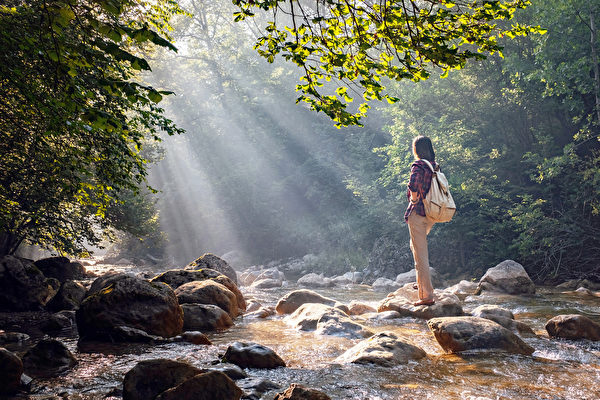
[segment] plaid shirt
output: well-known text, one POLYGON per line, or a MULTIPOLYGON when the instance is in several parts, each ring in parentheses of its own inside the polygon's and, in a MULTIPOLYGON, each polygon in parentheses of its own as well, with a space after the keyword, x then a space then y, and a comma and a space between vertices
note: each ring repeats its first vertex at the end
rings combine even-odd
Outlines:
MULTIPOLYGON (((417 160, 412 164, 410 178, 407 191, 407 197, 409 201, 409 204, 404 217, 405 221, 408 221, 409 216, 413 210, 420 216, 426 216, 423 201, 430 188, 433 174, 428 165, 423 160, 417 160), (410 203, 411 191, 418 193, 418 202, 415 204, 410 203)), ((433 161, 432 165, 437 171, 440 167, 433 161)))

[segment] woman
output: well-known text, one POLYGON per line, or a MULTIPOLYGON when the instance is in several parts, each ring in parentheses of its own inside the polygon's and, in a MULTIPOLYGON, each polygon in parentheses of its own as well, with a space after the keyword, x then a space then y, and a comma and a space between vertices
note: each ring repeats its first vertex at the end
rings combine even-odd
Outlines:
POLYGON ((431 140, 425 136, 418 136, 413 141, 413 153, 416 161, 412 165, 407 194, 409 205, 405 214, 405 220, 408 224, 410 235, 410 247, 414 257, 419 300, 413 305, 431 305, 435 304, 434 293, 429 268, 427 236, 434 224, 426 215, 423 200, 430 189, 433 172, 424 160, 428 160, 435 170, 440 170, 435 161, 435 155, 431 140))

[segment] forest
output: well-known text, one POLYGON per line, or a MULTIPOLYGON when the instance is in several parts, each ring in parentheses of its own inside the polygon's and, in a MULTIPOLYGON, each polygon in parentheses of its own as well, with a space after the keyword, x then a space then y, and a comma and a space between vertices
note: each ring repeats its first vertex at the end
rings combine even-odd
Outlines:
MULTIPOLYGON (((370 33, 356 42, 343 42, 342 29, 331 24, 330 53, 320 48, 308 25, 283 29, 289 15, 283 12, 277 25, 269 21, 278 2, 92 0, 8 0, 0 9, 0 253, 9 254, 31 244, 62 254, 85 256, 91 247, 115 242, 120 256, 163 258, 186 263, 208 251, 219 255, 235 251, 247 266, 315 254, 320 271, 330 274, 366 267, 375 248, 389 242, 403 254, 410 254, 404 214, 413 136, 425 135, 433 139, 437 160, 448 178, 458 211, 452 222, 436 225, 429 239, 431 265, 449 277, 479 278, 487 268, 509 258, 520 262, 537 282, 557 283, 572 278, 600 279, 600 81, 597 28, 600 2, 584 0, 480 1, 481 9, 460 15, 461 2, 440 1, 449 10, 435 15, 460 27, 441 37, 421 26, 418 13, 412 21, 421 37, 410 41, 401 69, 386 57, 375 63, 367 56, 396 40, 395 33, 370 33), (467 46, 463 52, 446 44, 460 42, 467 46), (359 47, 354 59, 342 50, 359 47), (314 55, 322 65, 310 64, 314 55), (286 33, 297 39, 286 43, 286 33)), ((345 16, 353 12, 342 7, 330 11, 345 16)), ((424 10, 438 2, 424 0, 424 10)))

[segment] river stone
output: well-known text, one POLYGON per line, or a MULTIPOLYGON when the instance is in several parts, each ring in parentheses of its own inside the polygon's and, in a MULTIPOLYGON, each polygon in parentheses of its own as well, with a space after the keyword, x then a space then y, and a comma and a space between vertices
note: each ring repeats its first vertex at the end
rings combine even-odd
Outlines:
POLYGON ((296 383, 292 383, 284 392, 281 392, 276 395, 273 400, 331 400, 331 398, 326 394, 315 389, 309 388, 296 383))
POLYGON ((437 289, 434 291, 435 303, 430 306, 424 305, 414 306, 413 303, 416 299, 416 290, 414 290, 415 294, 413 298, 407 298, 405 293, 406 287, 404 287, 388 295, 378 306, 378 312, 389 311, 397 311, 403 317, 409 317, 425 319, 429 319, 437 317, 452 316, 459 316, 464 314, 460 301, 457 296, 437 289))
POLYGON ((600 325, 589 318, 582 315, 574 314, 568 314, 566 315, 559 315, 547 321, 545 327, 549 335, 549 336, 557 338, 574 339, 587 339, 593 341, 600 341, 600 325))
POLYGON ((30 337, 28 334, 17 332, 6 332, 2 330, 0 330, 0 346, 1 344, 12 343, 21 343, 26 341, 30 339, 30 337))
POLYGON ((243 392, 227 375, 219 371, 211 371, 196 375, 184 381, 177 386, 167 390, 156 397, 155 400, 236 400, 240 399, 243 392))
POLYGON ((396 290, 398 288, 402 286, 402 285, 389 278, 380 277, 375 280, 372 284, 372 289, 376 291, 384 292, 392 290, 396 290))
POLYGON ((314 303, 305 303, 290 315, 285 318, 286 323, 300 330, 309 331, 318 329, 317 328, 318 321, 326 315, 329 319, 333 317, 348 317, 345 313, 338 309, 324 304, 314 303))
POLYGON ((188 330, 213 331, 219 331, 224 330, 232 326, 233 322, 229 314, 218 306, 210 304, 190 304, 181 304, 183 312, 183 329, 188 330))
POLYGON ((365 327, 353 321, 349 318, 345 316, 333 315, 326 314, 321 317, 317 323, 316 334, 323 335, 342 337, 350 339, 360 339, 372 336, 373 333, 365 327))
POLYGON ((67 257, 50 257, 35 261, 34 264, 46 277, 56 278, 62 283, 69 280, 84 279, 86 276, 86 271, 82 264, 78 262, 71 262, 67 257))
POLYGON ((21 376, 23 373, 23 364, 20 358, 15 354, 0 346, 0 394, 12 394, 18 390, 21 382, 21 376))
POLYGON ((248 302, 246 312, 252 312, 256 311, 262 307, 262 304, 259 302, 255 300, 252 300, 248 302))
POLYGON ((187 331, 182 333, 179 337, 184 341, 190 343, 198 345, 212 345, 212 343, 208 337, 204 334, 202 332, 196 331, 187 331))
POLYGON ((228 277, 237 285, 238 284, 237 273, 226 261, 215 255, 210 253, 206 253, 189 264, 185 269, 190 269, 195 270, 199 269, 208 268, 215 270, 228 277))
POLYGON ((24 369, 28 375, 36 377, 51 377, 56 376, 76 365, 77 361, 73 355, 63 343, 54 339, 43 339, 27 351, 24 355, 22 360, 24 369))
POLYGON ((256 277, 255 281, 256 281, 264 279, 272 279, 281 282, 285 280, 285 274, 275 267, 271 268, 268 268, 260 271, 260 274, 256 277))
POLYGON ((57 333, 63 331, 72 329, 74 322, 73 318, 62 313, 51 314, 40 326, 40 329, 45 333, 57 333))
POLYGON ((125 374, 123 382, 123 400, 149 400, 154 399, 163 392, 178 385, 188 379, 205 371, 183 362, 176 361, 165 359, 153 359, 151 360, 145 360, 140 362, 125 374))
POLYGON ((276 389, 280 389, 279 385, 267 379, 261 378, 246 378, 237 382, 237 384, 245 391, 243 400, 260 399, 264 393, 270 390, 276 389))
POLYGON ((326 278, 323 274, 309 273, 298 279, 297 284, 308 287, 314 287, 318 288, 327 287, 332 287, 334 284, 330 278, 326 278))
POLYGON ((227 349, 223 359, 224 362, 232 363, 244 368, 256 368, 269 369, 286 366, 285 362, 271 349, 265 346, 251 342, 233 342, 227 349))
POLYGON ((472 316, 481 318, 492 319, 493 321, 493 317, 500 317, 510 319, 514 319, 514 315, 511 311, 496 305, 485 304, 477 307, 471 312, 472 316))
MULTIPOLYGON (((412 284, 416 283, 416 268, 410 269, 412 270, 396 275, 395 282, 401 286, 402 286, 408 283, 412 283, 412 284)), ((434 268, 431 267, 429 268, 432 285, 436 288, 441 288, 445 286, 445 282, 440 276, 434 268)))
POLYGON ((266 289, 273 288, 282 287, 283 283, 281 280, 279 280, 268 278, 264 278, 262 279, 258 279, 254 280, 252 284, 250 285, 252 288, 259 289, 266 289))
POLYGON ((348 307, 348 314, 351 315, 362 315, 368 313, 377 312, 376 308, 366 304, 354 300, 352 301, 351 301, 348 307))
POLYGON ((115 327, 124 326, 142 330, 151 335, 166 337, 177 336, 183 329, 183 312, 173 291, 169 286, 163 283, 152 283, 146 280, 125 274, 116 274, 102 280, 104 287, 94 292, 85 299, 76 313, 76 317, 80 338, 89 339, 106 340, 110 338, 115 327))
POLYGON ((243 369, 237 365, 230 363, 222 363, 212 367, 210 367, 210 370, 214 370, 219 371, 224 373, 228 376, 233 380, 238 380, 243 379, 248 377, 247 373, 243 369))
POLYGON ((48 309, 53 311, 72 310, 78 309, 86 294, 86 288, 80 283, 70 280, 66 280, 60 287, 57 293, 47 305, 48 309))
POLYGON ((505 260, 496 266, 487 270, 483 277, 480 279, 476 294, 480 294, 485 291, 497 292, 518 295, 520 294, 529 295, 535 294, 535 285, 528 275, 522 265, 512 260, 505 260))
POLYGON ((512 353, 531 355, 535 350, 512 332, 493 321, 481 318, 469 316, 455 317, 434 318, 428 321, 428 325, 441 347, 448 353, 455 353, 472 350, 479 350, 486 349, 501 350, 512 353))
POLYGON ((262 307, 261 307, 257 310, 253 312, 248 313, 243 316, 246 318, 255 318, 264 319, 272 316, 276 314, 274 307, 270 306, 264 306, 262 307))
POLYGON ((0 258, 0 310, 13 311, 19 311, 38 310, 47 304, 57 292, 60 286, 60 282, 54 278, 46 278, 42 272, 31 262, 33 261, 10 255, 0 258))
POLYGON ((470 281, 465 280, 461 280, 460 282, 443 290, 456 295, 472 295, 477 291, 478 283, 470 281))
POLYGON ((239 313, 236 295, 222 284, 212 280, 207 280, 203 281, 195 281, 187 283, 179 287, 175 291, 180 304, 188 303, 209 304, 217 305, 229 314, 233 318, 238 317, 239 313))
POLYGON ((318 303, 333 306, 337 303, 335 300, 323 296, 314 291, 306 289, 300 289, 288 293, 281 298, 279 300, 276 306, 277 313, 282 314, 290 314, 297 310, 302 305, 306 303, 318 303))
POLYGON ((254 266, 256 267, 251 267, 240 274, 238 281, 241 286, 250 286, 256 279, 261 274, 261 270, 259 269, 255 269, 259 267, 254 266))
POLYGON ((348 350, 335 360, 339 363, 372 364, 388 367, 405 364, 410 360, 418 360, 427 356, 425 351, 418 347, 404 341, 396 333, 389 331, 384 331, 376 334, 370 338, 360 342, 348 350))

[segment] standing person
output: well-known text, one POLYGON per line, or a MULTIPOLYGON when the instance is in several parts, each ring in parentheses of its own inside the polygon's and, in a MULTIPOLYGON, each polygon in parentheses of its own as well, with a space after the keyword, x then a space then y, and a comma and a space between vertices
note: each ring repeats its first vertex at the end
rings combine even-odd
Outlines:
POLYGON ((409 204, 405 214, 405 220, 408 224, 410 235, 410 246, 415 264, 418 294, 419 300, 413 305, 431 305, 435 303, 433 286, 430 278, 428 251, 427 237, 434 223, 426 215, 423 200, 430 189, 433 173, 425 161, 429 161, 435 170, 440 170, 435 161, 435 155, 430 137, 419 136, 413 139, 412 148, 415 160, 411 167, 411 171, 407 194, 409 204))

